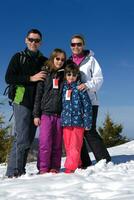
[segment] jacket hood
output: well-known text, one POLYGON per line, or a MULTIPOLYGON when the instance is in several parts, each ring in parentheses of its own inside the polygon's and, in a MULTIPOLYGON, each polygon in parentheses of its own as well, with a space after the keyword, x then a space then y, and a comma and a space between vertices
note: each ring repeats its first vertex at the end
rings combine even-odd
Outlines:
POLYGON ((91 50, 84 50, 84 55, 87 56, 94 56, 94 52, 91 50))

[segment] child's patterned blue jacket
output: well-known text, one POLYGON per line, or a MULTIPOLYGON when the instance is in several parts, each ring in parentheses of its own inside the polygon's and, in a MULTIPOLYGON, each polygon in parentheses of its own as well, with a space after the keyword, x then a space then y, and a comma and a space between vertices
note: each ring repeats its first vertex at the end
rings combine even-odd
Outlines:
POLYGON ((69 84, 66 82, 65 82, 63 87, 62 102, 62 110, 61 117, 62 125, 63 127, 68 126, 74 127, 77 126, 86 128, 90 129, 91 128, 92 120, 92 107, 90 99, 86 91, 80 91, 77 89, 78 83, 76 82, 69 84), (69 89, 73 90, 72 91, 70 100, 66 100, 66 91, 69 89))

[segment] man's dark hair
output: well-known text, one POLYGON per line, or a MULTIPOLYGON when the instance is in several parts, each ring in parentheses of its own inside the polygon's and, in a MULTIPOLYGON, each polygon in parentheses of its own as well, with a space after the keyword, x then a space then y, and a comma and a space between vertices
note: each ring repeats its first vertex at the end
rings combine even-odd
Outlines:
POLYGON ((26 36, 27 37, 30 35, 28 34, 34 33, 39 35, 42 41, 42 36, 41 32, 37 29, 32 29, 30 30, 29 30, 26 36))

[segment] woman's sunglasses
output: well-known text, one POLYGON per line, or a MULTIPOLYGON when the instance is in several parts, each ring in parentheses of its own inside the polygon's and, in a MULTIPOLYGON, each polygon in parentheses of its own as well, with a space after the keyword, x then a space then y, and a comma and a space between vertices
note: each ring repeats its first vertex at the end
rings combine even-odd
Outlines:
POLYGON ((71 47, 76 47, 74 46, 80 47, 84 44, 81 43, 71 43, 71 47))

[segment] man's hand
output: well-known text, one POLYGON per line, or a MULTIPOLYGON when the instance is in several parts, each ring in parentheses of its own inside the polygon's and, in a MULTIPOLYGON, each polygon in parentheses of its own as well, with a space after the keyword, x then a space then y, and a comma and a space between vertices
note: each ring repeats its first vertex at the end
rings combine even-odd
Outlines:
POLYGON ((34 118, 34 122, 35 126, 39 126, 41 122, 40 119, 41 118, 34 118))
POLYGON ((43 81, 46 77, 46 73, 43 71, 41 71, 36 74, 32 76, 30 76, 30 81, 32 82, 43 81))

